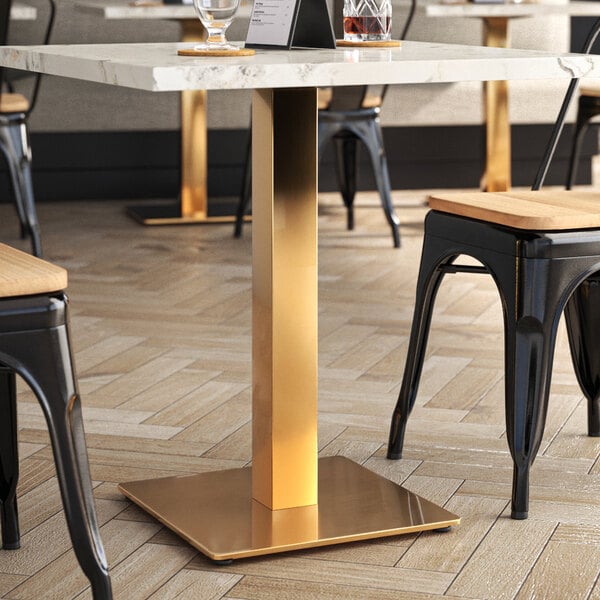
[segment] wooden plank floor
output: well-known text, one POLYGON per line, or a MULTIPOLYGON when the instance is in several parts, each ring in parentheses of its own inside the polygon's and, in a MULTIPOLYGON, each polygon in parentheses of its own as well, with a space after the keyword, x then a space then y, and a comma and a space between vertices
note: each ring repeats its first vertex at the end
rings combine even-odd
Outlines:
MULTIPOLYGON (((241 241, 233 239, 229 226, 143 228, 126 218, 121 202, 43 204, 39 207, 46 257, 69 269, 73 335, 101 533, 108 553, 116 599, 241 600, 415 600, 428 598, 600 600, 600 439, 586 438, 585 402, 574 378, 562 323, 555 361, 551 403, 544 442, 532 473, 530 519, 522 522, 509 520, 511 462, 506 446, 503 407, 502 322, 499 302, 491 278, 465 274, 446 277, 439 295, 421 389, 407 435, 404 460, 388 461, 385 457, 389 418, 400 386, 411 316, 424 213, 423 192, 394 194, 402 224, 402 248, 396 251, 374 195, 359 196, 355 232, 344 231, 344 212, 338 195, 323 195, 320 205, 320 403, 319 440, 321 455, 345 455, 461 515, 463 524, 447 534, 429 533, 241 561, 218 568, 124 499, 116 489, 118 481, 183 474, 247 465, 250 460, 250 226, 241 241)), ((45 424, 31 392, 19 386, 21 477, 19 492, 23 548, 0 552, 0 598, 26 600, 91 598, 86 580, 76 566, 65 527, 45 424)), ((0 239, 24 249, 11 205, 0 205, 0 239)))

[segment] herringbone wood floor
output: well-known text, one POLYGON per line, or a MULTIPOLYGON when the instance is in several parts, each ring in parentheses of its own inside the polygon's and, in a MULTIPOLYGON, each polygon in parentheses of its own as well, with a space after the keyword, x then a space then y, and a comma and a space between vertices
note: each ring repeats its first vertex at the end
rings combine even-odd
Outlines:
MULTIPOLYGON (((250 227, 242 241, 232 240, 230 227, 142 228, 126 218, 120 202, 42 204, 39 209, 47 258, 69 268, 73 335, 97 506, 117 599, 250 600, 483 598, 487 599, 600 599, 600 440, 585 437, 585 403, 574 378, 562 324, 555 361, 551 403, 544 443, 532 474, 530 519, 520 522, 509 520, 511 465, 504 434, 501 308, 490 278, 474 275, 446 277, 439 296, 418 403, 409 425, 404 460, 390 462, 384 457, 389 418, 399 390, 411 317, 424 213, 424 193, 407 192, 394 195, 402 223, 402 249, 394 250, 381 212, 373 195, 359 196, 356 232, 344 231, 344 215, 338 195, 322 195, 320 213, 320 401, 319 438, 321 455, 345 455, 461 515, 463 523, 448 534, 428 533, 240 561, 218 568, 120 496, 115 485, 121 481, 243 466, 250 461, 250 227)), ((44 420, 32 394, 21 385, 19 399, 21 469, 20 494, 22 549, 0 552, 0 597, 26 600, 89 598, 86 581, 75 563, 65 527, 44 420)), ((1 205, 0 238, 22 248, 11 206, 1 205)))

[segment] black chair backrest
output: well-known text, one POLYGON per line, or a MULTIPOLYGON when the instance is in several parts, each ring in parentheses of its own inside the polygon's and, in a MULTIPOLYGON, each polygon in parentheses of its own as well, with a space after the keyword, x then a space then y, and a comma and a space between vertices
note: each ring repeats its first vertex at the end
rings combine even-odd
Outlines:
MULTIPOLYGON (((12 0, 0 0, 0 45, 6 45, 8 34, 12 0)), ((2 90, 2 85, 4 82, 4 69, 0 67, 0 95, 2 90)))
MULTIPOLYGON (((554 126, 533 184, 531 189, 534 191, 540 190, 543 184, 553 157, 561 134, 564 127, 567 112, 579 83, 579 78, 571 80, 560 109, 554 126)), ((594 43, 600 32, 600 17, 593 25, 581 51, 584 54, 589 54, 594 43)))
MULTIPOLYGON (((327 110, 336 111, 345 111, 356 110, 363 108, 365 101, 368 96, 379 97, 379 106, 383 102, 388 86, 377 86, 374 92, 368 85, 363 86, 341 86, 332 88, 332 96, 327 108, 327 110)), ((411 0, 410 8, 399 38, 401 40, 405 39, 415 14, 417 4, 417 0, 411 0)))
MULTIPOLYGON (((42 73, 31 74, 26 72, 0 68, 0 95, 4 86, 8 86, 12 92, 12 82, 27 77, 34 77, 34 82, 29 100, 29 108, 26 112, 27 116, 33 110, 38 96, 42 73)), ((10 18, 10 13, 12 0, 0 0, 0 45, 6 45, 8 38, 10 18)), ((45 45, 49 43, 55 19, 56 9, 55 0, 47 0, 49 6, 46 25, 44 29, 42 44, 45 45)))

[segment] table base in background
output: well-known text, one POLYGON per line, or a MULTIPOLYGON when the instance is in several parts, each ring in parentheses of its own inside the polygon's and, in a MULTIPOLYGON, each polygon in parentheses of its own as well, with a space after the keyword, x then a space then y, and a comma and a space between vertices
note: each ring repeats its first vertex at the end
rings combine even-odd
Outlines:
POLYGON ((380 476, 346 458, 337 456, 319 460, 319 505, 272 511, 251 498, 251 468, 245 468, 124 483, 118 486, 122 493, 212 560, 228 560, 436 529, 459 525, 459 517, 380 476))
MULTIPOLYGON (((229 206, 220 205, 219 202, 211 202, 210 209, 218 214, 207 214, 203 212, 187 215, 181 215, 181 202, 174 202, 155 204, 128 206, 126 210, 128 215, 141 224, 152 226, 165 225, 217 224, 230 223, 235 223, 235 214, 227 214, 227 212, 235 211, 236 207, 233 204, 229 206)), ((250 215, 246 215, 243 219, 247 222, 252 220, 250 215)))

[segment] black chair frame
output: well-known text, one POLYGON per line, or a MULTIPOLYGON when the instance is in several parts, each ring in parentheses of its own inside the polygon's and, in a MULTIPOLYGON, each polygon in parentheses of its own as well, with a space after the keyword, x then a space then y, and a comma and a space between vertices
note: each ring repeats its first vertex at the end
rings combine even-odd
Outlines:
POLYGON ((15 374, 19 374, 33 390, 42 408, 48 425, 66 520, 77 560, 91 583, 94 600, 112 600, 112 595, 107 563, 97 525, 82 419, 80 399, 72 362, 67 316, 67 298, 64 294, 28 296, 0 300, 0 518, 4 551, 21 547, 16 494, 19 472, 17 437, 17 412, 15 374))
MULTIPOLYGON (((40 227, 35 204, 32 175, 32 154, 27 121, 36 104, 39 94, 41 79, 41 74, 37 72, 34 76, 33 87, 27 110, 11 113, 0 113, 0 149, 7 162, 10 179, 13 192, 15 205, 21 228, 21 237, 31 237, 32 251, 35 256, 42 257, 42 249, 40 227)), ((5 46, 8 35, 12 0, 0 0, 0 44, 5 46)), ((43 44, 48 44, 55 20, 56 6, 54 0, 47 0, 49 4, 48 18, 44 34, 43 44)), ((0 94, 4 83, 13 92, 13 82, 6 74, 5 69, 0 68, 0 94)))
MULTIPOLYGON (((443 278, 447 273, 468 272, 491 274, 499 291, 504 319, 505 345, 505 402, 508 445, 513 460, 512 519, 524 519, 528 517, 529 497, 529 474, 542 440, 547 411, 556 333, 561 313, 565 312, 572 357, 578 380, 588 400, 588 435, 600 437, 600 347, 597 340, 600 328, 600 229, 534 232, 517 229, 432 210, 426 217, 422 256, 417 285, 414 315, 401 390, 392 418, 387 456, 391 459, 401 458, 407 422, 416 399, 436 295, 443 278), (472 256, 483 266, 453 264, 459 255, 472 256)), ((569 86, 533 186, 534 191, 541 188, 564 125, 567 110, 578 83, 574 79, 569 86)), ((587 53, 600 31, 600 18, 594 25, 584 49, 587 53)))

